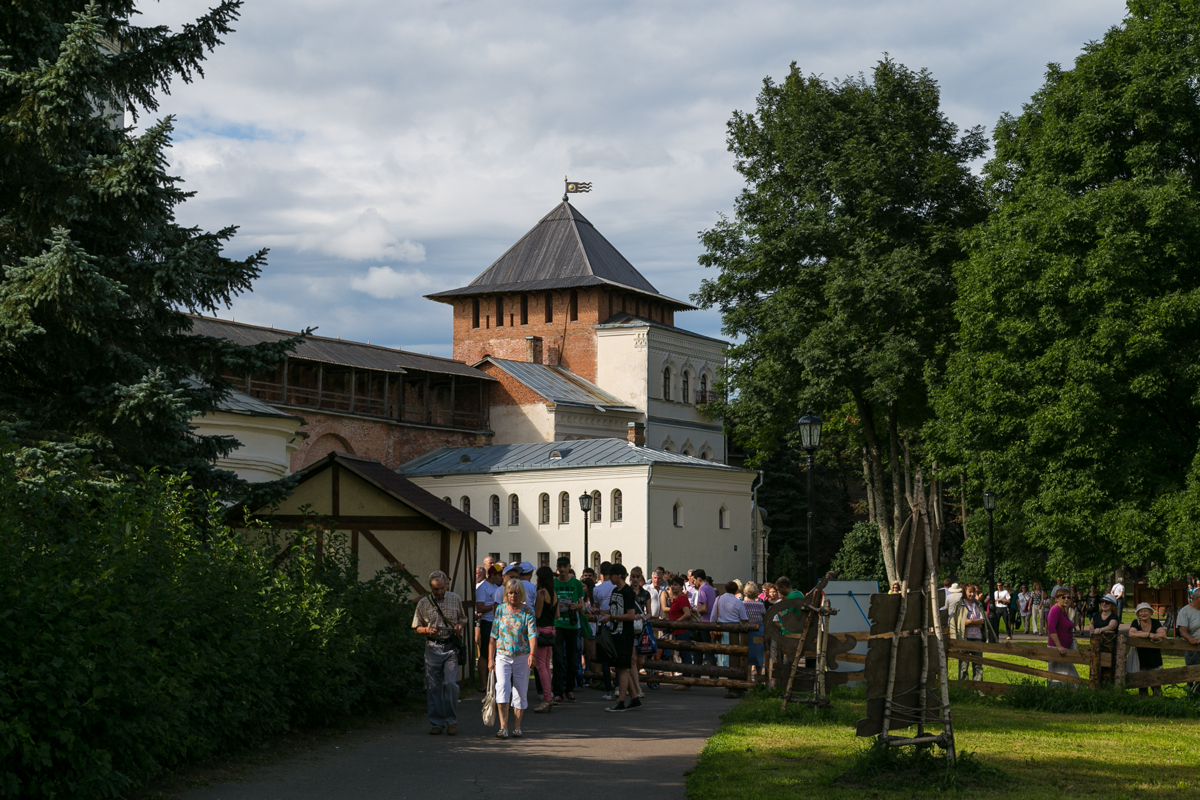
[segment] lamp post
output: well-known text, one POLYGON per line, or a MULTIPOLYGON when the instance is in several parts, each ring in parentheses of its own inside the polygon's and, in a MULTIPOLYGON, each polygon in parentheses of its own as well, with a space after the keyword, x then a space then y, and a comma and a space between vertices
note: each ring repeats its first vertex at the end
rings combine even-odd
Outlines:
POLYGON ((814 454, 820 443, 822 420, 811 409, 797 423, 801 447, 807 453, 807 561, 809 590, 816 585, 814 554, 814 518, 813 505, 814 483, 814 454))
POLYGON ((988 516, 988 556, 987 567, 989 587, 988 603, 995 610, 995 594, 994 557, 993 522, 993 514, 996 503, 996 493, 986 489, 983 493, 983 504, 988 516))
POLYGON ((591 494, 585 492, 579 496, 579 505, 583 513, 584 531, 584 568, 591 566, 590 559, 590 553, 588 539, 588 529, 589 517, 593 502, 591 494))

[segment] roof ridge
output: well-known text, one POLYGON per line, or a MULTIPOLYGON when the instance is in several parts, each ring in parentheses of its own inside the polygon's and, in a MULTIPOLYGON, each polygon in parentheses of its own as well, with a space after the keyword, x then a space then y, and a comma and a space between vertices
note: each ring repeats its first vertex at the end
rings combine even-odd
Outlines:
MULTIPOLYGON (((563 201, 563 203, 567 208, 567 210, 573 224, 571 229, 578 247, 582 256, 587 273, 593 277, 605 280, 596 274, 588 254, 587 249, 582 240, 577 226, 578 222, 571 213, 573 210, 568 201, 563 201)), ((592 227, 594 231, 596 230, 593 225, 592 227)), ((597 230, 597 234, 602 236, 597 230)))

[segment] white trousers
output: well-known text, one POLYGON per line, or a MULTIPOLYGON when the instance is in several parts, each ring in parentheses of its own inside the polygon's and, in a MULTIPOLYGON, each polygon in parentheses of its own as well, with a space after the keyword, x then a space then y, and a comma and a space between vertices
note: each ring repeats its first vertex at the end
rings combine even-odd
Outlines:
POLYGON ((527 696, 530 674, 528 662, 528 654, 513 655, 497 652, 496 657, 496 703, 510 704, 515 708, 523 710, 527 708, 527 696))

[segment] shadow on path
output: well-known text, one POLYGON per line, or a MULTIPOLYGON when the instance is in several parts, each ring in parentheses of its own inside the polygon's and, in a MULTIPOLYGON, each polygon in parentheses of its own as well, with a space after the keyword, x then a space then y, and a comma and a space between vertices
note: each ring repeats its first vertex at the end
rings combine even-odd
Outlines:
POLYGON ((547 793, 588 785, 606 793, 630 790, 643 793, 652 775, 656 800, 683 800, 686 772, 695 766, 697 755, 725 712, 738 702, 724 699, 724 690, 702 689, 678 692, 665 688, 648 692, 641 709, 621 714, 606 713, 598 691, 582 690, 578 704, 557 706, 550 715, 525 714, 522 740, 499 740, 481 724, 479 696, 460 703, 458 736, 431 736, 425 718, 405 721, 385 730, 377 740, 350 747, 328 746, 258 771, 247 781, 214 785, 182 795, 187 800, 397 800, 436 797, 440 800, 507 798, 516 790, 541 790, 547 793))

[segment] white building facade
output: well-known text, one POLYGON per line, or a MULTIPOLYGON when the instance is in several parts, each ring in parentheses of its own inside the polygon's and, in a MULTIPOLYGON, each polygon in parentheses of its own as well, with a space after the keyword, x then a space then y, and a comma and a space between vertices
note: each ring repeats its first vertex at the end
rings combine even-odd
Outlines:
POLYGON ((493 529, 493 534, 479 538, 478 558, 491 554, 507 562, 519 559, 553 567, 558 557, 568 555, 577 571, 605 560, 652 569, 660 565, 673 572, 701 567, 718 580, 748 579, 752 567, 750 487, 756 477, 755 472, 641 446, 617 438, 439 450, 403 466, 398 472, 493 529), (588 516, 588 557, 584 561, 584 525, 579 496, 587 493, 594 504, 588 516))

